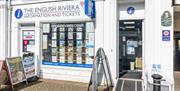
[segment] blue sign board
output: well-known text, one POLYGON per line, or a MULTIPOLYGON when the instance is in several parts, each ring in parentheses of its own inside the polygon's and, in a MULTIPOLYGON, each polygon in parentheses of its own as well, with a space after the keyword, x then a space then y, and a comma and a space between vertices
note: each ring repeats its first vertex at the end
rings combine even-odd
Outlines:
POLYGON ((92 19, 95 18, 96 14, 95 7, 95 1, 93 0, 85 0, 84 5, 85 11, 85 15, 86 15, 92 18, 92 19))
POLYGON ((162 33, 162 41, 170 41, 170 30, 163 30, 162 33))
POLYGON ((23 13, 21 9, 17 9, 15 12, 15 16, 18 20, 19 19, 23 16, 23 13))
POLYGON ((128 7, 127 9, 127 13, 130 15, 134 14, 135 10, 135 8, 133 7, 128 7))

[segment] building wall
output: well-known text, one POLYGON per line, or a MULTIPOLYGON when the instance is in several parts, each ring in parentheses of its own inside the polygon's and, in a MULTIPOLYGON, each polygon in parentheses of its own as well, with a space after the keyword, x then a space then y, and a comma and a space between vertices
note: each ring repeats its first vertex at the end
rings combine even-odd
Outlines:
POLYGON ((140 3, 128 3, 118 4, 118 8, 119 12, 118 15, 119 13, 119 19, 121 20, 136 19, 144 19, 144 14, 145 16, 144 9, 144 3, 142 2, 140 3), (134 7, 135 9, 135 10, 134 14, 130 15, 127 13, 127 8, 129 7, 134 7))
POLYGON ((8 28, 7 23, 7 17, 8 19, 7 14, 7 3, 4 1, 0 1, 0 60, 5 60, 5 59, 7 56, 7 31, 8 33, 7 26, 8 28))

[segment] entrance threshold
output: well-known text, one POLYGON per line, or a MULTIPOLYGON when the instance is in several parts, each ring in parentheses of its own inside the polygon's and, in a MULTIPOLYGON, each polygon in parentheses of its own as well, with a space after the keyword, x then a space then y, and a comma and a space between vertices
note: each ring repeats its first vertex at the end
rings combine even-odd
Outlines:
POLYGON ((142 90, 143 88, 142 84, 143 82, 142 78, 141 80, 142 76, 142 71, 128 71, 126 72, 120 76, 120 77, 117 82, 115 86, 116 86, 115 89, 115 91, 144 91, 142 90))

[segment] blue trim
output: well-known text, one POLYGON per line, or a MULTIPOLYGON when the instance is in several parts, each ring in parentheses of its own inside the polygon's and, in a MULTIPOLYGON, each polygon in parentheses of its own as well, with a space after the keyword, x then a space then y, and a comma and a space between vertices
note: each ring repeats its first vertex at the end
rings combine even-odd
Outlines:
POLYGON ((93 0, 85 0, 84 5, 84 11, 85 15, 89 16, 91 19, 95 18, 96 16, 95 3, 95 1, 93 0), (91 9, 88 8, 93 8, 91 9), (90 3, 92 4, 89 4, 90 3), (90 6, 91 5, 93 6, 90 6), (90 10, 92 11, 89 11, 90 10))
POLYGON ((68 63, 54 62, 43 61, 42 64, 45 65, 58 66, 64 66, 71 67, 75 67, 88 68, 92 68, 92 64, 78 64, 68 63))

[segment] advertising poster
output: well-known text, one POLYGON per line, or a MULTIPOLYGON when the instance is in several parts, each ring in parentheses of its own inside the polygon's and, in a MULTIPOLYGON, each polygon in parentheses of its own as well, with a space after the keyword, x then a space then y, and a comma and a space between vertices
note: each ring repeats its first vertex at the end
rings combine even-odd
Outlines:
POLYGON ((82 32, 77 32, 76 37, 76 39, 80 39, 81 41, 82 37, 82 32))
POLYGON ((60 56, 60 58, 59 58, 61 63, 65 63, 65 57, 64 56, 60 56))
POLYGON ((26 78, 23 66, 22 62, 21 57, 15 57, 11 58, 8 58, 6 59, 9 71, 10 72, 11 78, 13 84, 17 84, 21 82, 26 80, 26 78))
POLYGON ((86 30, 87 34, 89 32, 94 32, 94 24, 91 22, 87 22, 86 25, 86 30))
POLYGON ((59 44, 60 42, 60 47, 64 47, 65 45, 65 41, 60 41, 59 44))
POLYGON ((88 57, 93 56, 94 56, 94 48, 87 48, 86 51, 87 56, 90 56, 88 57))
POLYGON ((35 75, 35 64, 34 57, 34 53, 26 53, 28 54, 24 54, 23 57, 22 63, 23 63, 25 73, 27 78, 29 78, 35 75))
POLYGON ((94 33, 87 33, 86 36, 87 41, 86 42, 87 47, 94 47, 94 33))
POLYGON ((56 33, 52 33, 52 39, 57 39, 57 34, 56 33))
POLYGON ((57 62, 57 60, 56 56, 52 56, 52 62, 57 62))
POLYGON ((50 31, 50 25, 48 24, 43 24, 43 33, 49 33, 50 31))
POLYGON ((81 48, 82 46, 82 41, 76 41, 76 44, 77 48, 81 48))
POLYGON ((73 32, 68 32, 68 39, 73 39, 73 32))
POLYGON ((52 30, 54 32, 58 31, 57 30, 57 27, 53 27, 52 30))
POLYGON ((47 43, 48 38, 47 40, 48 36, 47 35, 43 35, 43 49, 47 49, 48 47, 48 41, 47 43))
POLYGON ((77 62, 76 60, 77 64, 82 64, 82 57, 81 56, 77 56, 77 62))
POLYGON ((133 46, 127 46, 127 54, 131 54, 134 55, 135 53, 135 47, 133 46))
POLYGON ((56 55, 56 48, 51 48, 52 55, 56 55))
POLYGON ((52 47, 56 47, 57 45, 57 41, 56 40, 52 40, 52 47))
POLYGON ((73 63, 73 55, 68 55, 68 63, 73 63))
POLYGON ((65 38, 65 33, 60 33, 60 40, 64 40, 65 38))
POLYGON ((68 46, 71 47, 73 47, 73 41, 71 40, 68 41, 68 46))

